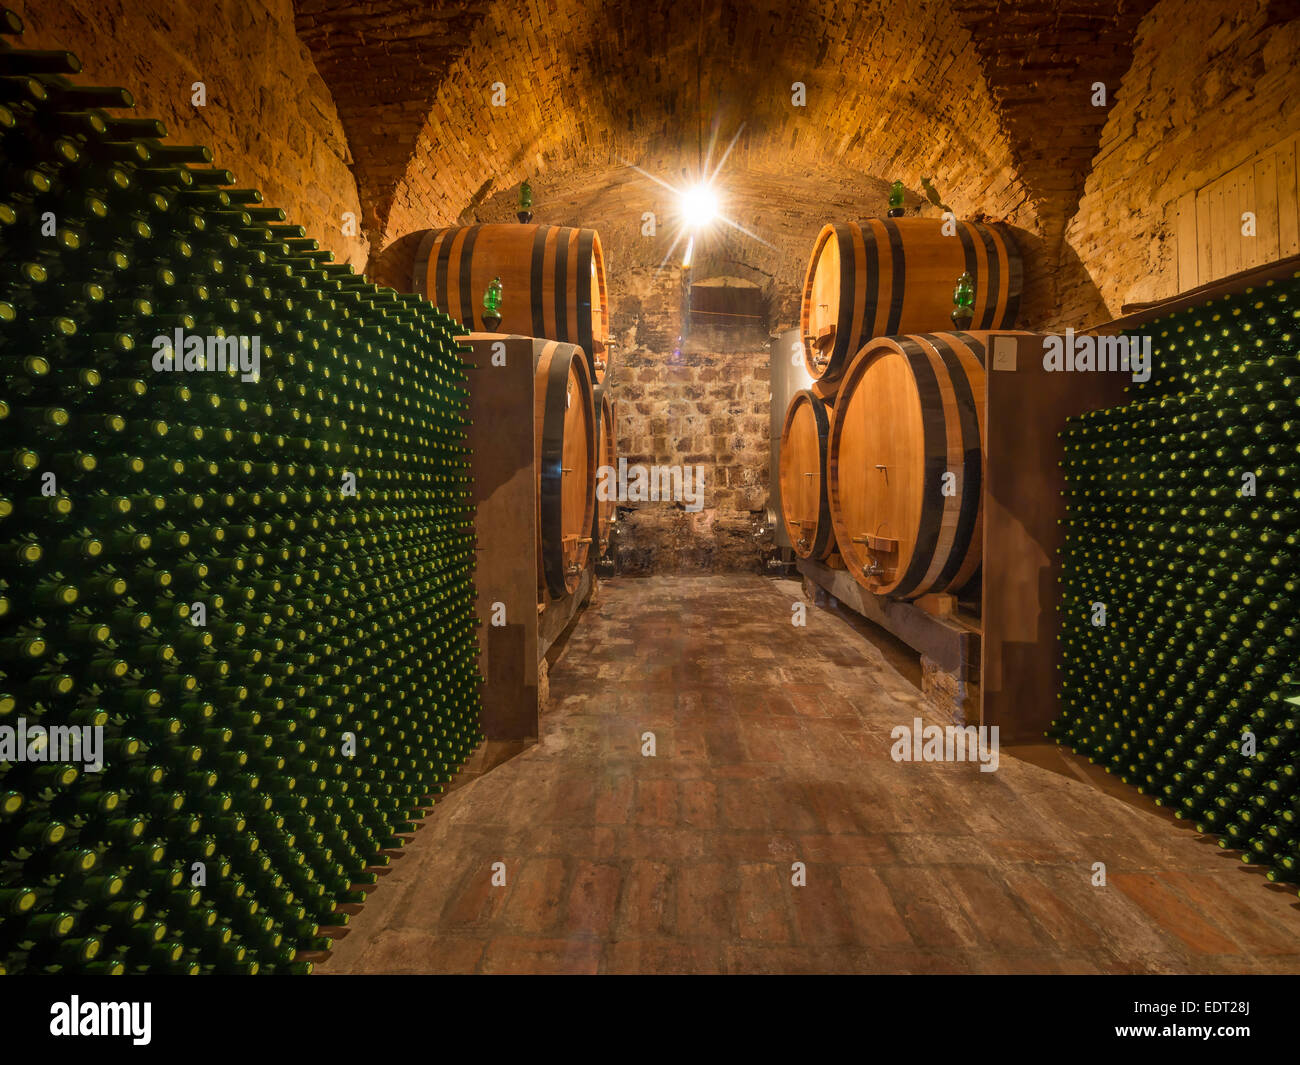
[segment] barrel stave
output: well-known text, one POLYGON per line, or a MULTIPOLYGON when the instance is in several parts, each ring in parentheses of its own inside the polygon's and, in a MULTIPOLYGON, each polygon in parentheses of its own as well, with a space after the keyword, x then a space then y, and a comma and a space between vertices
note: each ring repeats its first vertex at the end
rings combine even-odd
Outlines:
POLYGON ((989 331, 905 335, 873 340, 861 349, 846 372, 833 412, 827 459, 828 501, 838 547, 856 581, 875 593, 905 599, 963 588, 977 574, 982 556, 983 464, 986 353, 989 331))
MULTIPOLYGON (((598 391, 594 406, 597 423, 597 470, 604 468, 615 469, 617 461, 617 440, 614 403, 609 396, 607 388, 601 387, 598 391)), ((597 499, 595 504, 596 512, 596 540, 599 551, 598 557, 603 557, 608 551, 610 534, 614 519, 616 504, 613 499, 605 500, 597 499)))
POLYGON ((805 390, 794 394, 787 410, 779 446, 780 495, 783 521, 796 554, 803 558, 823 559, 832 553, 834 542, 826 491, 826 447, 829 430, 829 418, 825 404, 810 391, 805 390))
POLYGON ((977 329, 1011 329, 1018 311, 1022 277, 1021 257, 1008 229, 1002 225, 920 218, 872 219, 859 223, 828 223, 817 236, 805 278, 801 317, 806 362, 817 395, 833 397, 854 355, 872 338, 950 329, 953 285, 962 272, 970 272, 975 281, 976 306, 973 325, 977 329))
POLYGON ((558 599, 576 590, 580 574, 590 558, 595 507, 596 451, 595 421, 590 373, 583 351, 572 344, 550 341, 537 341, 534 396, 535 470, 537 479, 539 592, 558 599))
POLYGON ((418 245, 413 281, 414 290, 466 325, 467 331, 488 330, 483 320, 482 297, 493 278, 500 277, 505 294, 500 308, 501 320, 492 330, 574 343, 583 350, 594 380, 603 381, 609 361, 607 290, 602 244, 596 230, 578 227, 489 223, 428 231, 418 245))

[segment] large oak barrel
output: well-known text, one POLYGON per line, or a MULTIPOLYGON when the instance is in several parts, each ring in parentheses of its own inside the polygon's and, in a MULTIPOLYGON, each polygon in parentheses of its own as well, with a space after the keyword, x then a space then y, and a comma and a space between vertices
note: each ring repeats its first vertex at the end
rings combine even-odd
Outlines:
POLYGON ((592 384, 584 352, 574 345, 555 341, 535 342, 535 463, 538 483, 539 589, 557 598, 574 591, 589 558, 594 517, 597 446, 592 384))
MULTIPOLYGON (((610 488, 616 484, 617 470, 617 439, 614 402, 610 399, 608 387, 597 388, 595 407, 597 434, 597 458, 598 470, 614 471, 604 475, 610 479, 610 488)), ((610 531, 615 517, 616 501, 610 492, 611 496, 608 500, 598 496, 595 504, 596 516, 596 537, 600 558, 605 555, 609 546, 610 531)))
POLYGON ((880 338, 868 342, 853 360, 837 393, 828 444, 827 477, 831 517, 840 553, 855 579, 872 592, 902 598, 962 589, 979 570, 982 551, 982 496, 985 377, 989 332, 952 332, 880 338))
POLYGON ((822 559, 829 555, 835 547, 825 476, 829 423, 828 409, 825 404, 809 391, 803 390, 794 395, 787 409, 779 446, 779 482, 782 517, 795 553, 802 558, 822 559))
POLYGON ((482 297, 495 277, 502 281, 501 322, 491 330, 574 343, 586 353, 595 381, 603 381, 608 363, 608 318, 605 270, 600 235, 593 229, 562 226, 507 224, 484 224, 427 231, 417 247, 412 288, 472 331, 489 331, 483 320, 482 297))
POLYGON ((1008 329, 1014 326, 1023 281, 1020 254, 1006 226, 957 221, 955 235, 944 235, 944 220, 927 218, 873 218, 861 223, 826 224, 819 234, 810 259, 803 290, 801 325, 807 367, 814 380, 813 391, 822 396, 833 395, 854 355, 872 338, 951 329, 952 294, 960 274, 968 271, 974 280, 975 300, 972 330, 1008 329))

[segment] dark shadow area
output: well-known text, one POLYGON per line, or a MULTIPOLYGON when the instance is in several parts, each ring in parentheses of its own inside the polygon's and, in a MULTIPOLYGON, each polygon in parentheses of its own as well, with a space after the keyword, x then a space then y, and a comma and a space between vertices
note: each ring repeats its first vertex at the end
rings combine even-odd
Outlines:
POLYGON ((1001 749, 1005 757, 1014 758, 1061 776, 1077 780, 1110 797, 1118 800, 1135 809, 1155 816, 1196 838, 1197 842, 1218 852, 1224 862, 1235 866, 1237 872, 1257 878, 1260 886, 1275 893, 1294 895, 1295 886, 1266 881, 1264 868, 1256 864, 1247 864, 1240 861, 1241 850, 1220 847, 1216 836, 1198 833, 1193 823, 1176 817, 1171 807, 1156 804, 1152 796, 1143 794, 1094 763, 1065 747, 1045 741, 1003 745, 1001 749))
POLYGON ((1033 331, 1050 332, 1070 326, 1079 329, 1107 317, 1105 305, 1098 287, 1074 249, 1062 240, 1059 255, 1051 249, 1049 239, 1020 227, 1008 225, 1021 254, 1023 274, 1021 301, 1016 327, 1033 331))
POLYGON ((372 282, 394 288, 400 292, 409 293, 416 291, 412 276, 417 248, 424 235, 424 230, 418 230, 397 239, 377 254, 372 253, 366 272, 372 282))
POLYGON ((890 633, 882 627, 840 604, 833 596, 823 592, 817 598, 816 603, 822 609, 840 619, 880 651, 883 658, 893 668, 920 694, 922 687, 921 655, 902 640, 890 633))
POLYGON ((535 740, 511 741, 485 740, 470 756, 462 768, 445 787, 444 794, 457 790, 504 764, 534 745, 535 740))

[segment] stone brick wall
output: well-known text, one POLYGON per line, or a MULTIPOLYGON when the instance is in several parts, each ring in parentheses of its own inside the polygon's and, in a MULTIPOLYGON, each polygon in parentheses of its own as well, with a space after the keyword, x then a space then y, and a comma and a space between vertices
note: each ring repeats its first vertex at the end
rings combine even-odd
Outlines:
POLYGON ((690 513, 681 502, 621 503, 616 558, 620 572, 628 574, 759 570, 759 557, 754 522, 767 503, 770 383, 766 345, 751 333, 733 338, 715 330, 678 344, 682 326, 682 270, 638 267, 624 272, 611 310, 612 326, 620 345, 609 388, 616 403, 619 453, 632 465, 703 467, 703 509, 690 513))
POLYGON ((1136 38, 1133 63, 1123 80, 1103 133, 1081 203, 1066 235, 1083 269, 1096 281, 1109 316, 1118 316, 1122 304, 1169 297, 1178 291, 1171 220, 1173 202, 1300 129, 1300 101, 1294 57, 1300 52, 1300 11, 1294 3, 1265 0, 1202 0, 1196 4, 1162 0, 1142 22, 1136 38))
MULTIPOLYGON (((680 503, 654 501, 623 503, 616 545, 619 572, 631 574, 758 570, 761 561, 753 524, 766 506, 770 448, 768 325, 743 329, 685 329, 683 242, 676 243, 672 196, 651 181, 624 167, 594 185, 535 179, 536 222, 592 226, 600 232, 605 255, 612 334, 616 344, 608 386, 618 408, 618 446, 630 463, 646 466, 704 466, 704 509, 692 514, 680 503), (642 235, 643 212, 654 211, 660 220, 654 237, 642 235)), ((825 218, 850 209, 854 195, 884 205, 885 188, 878 182, 827 183, 836 192, 830 201, 793 206, 793 196, 772 178, 753 186, 743 181, 726 208, 737 217, 761 216, 764 237, 782 248, 779 272, 769 275, 771 248, 744 235, 715 233, 697 250, 693 280, 732 275, 759 286, 770 300, 773 316, 797 321, 799 288, 813 238, 825 218)), ((515 190, 510 188, 479 207, 470 220, 513 221, 515 190)), ((409 274, 409 257, 382 256, 392 283, 404 284, 409 274)))
POLYGON ((69 49, 81 59, 86 82, 122 86, 135 95, 138 115, 161 119, 174 142, 204 144, 214 151, 214 165, 232 171, 240 185, 260 188, 268 206, 278 206, 341 260, 364 269, 370 247, 363 234, 353 237, 343 235, 343 213, 352 212, 360 226, 361 209, 347 142, 331 95, 295 31, 291 0, 227 0, 194 6, 119 0, 48 0, 36 3, 7 0, 26 23, 23 47, 69 49), (207 106, 194 107, 190 88, 196 80, 206 83, 207 106))
POLYGON ((705 149, 716 134, 715 162, 738 131, 727 170, 759 174, 786 187, 782 199, 767 201, 773 217, 787 204, 816 204, 849 179, 868 184, 897 177, 917 191, 922 176, 933 178, 959 212, 983 211, 1031 224, 1024 191, 971 40, 944 0, 896 0, 862 10, 825 0, 716 0, 704 6, 702 33, 698 5, 663 2, 615 4, 594 0, 487 5, 467 0, 435 13, 412 0, 390 0, 364 26, 341 10, 342 0, 297 0, 299 24, 339 101, 363 169, 373 168, 375 202, 366 210, 381 228, 373 235, 377 251, 419 228, 472 219, 486 201, 530 176, 551 186, 593 184, 630 162, 674 182, 695 165, 697 126, 702 121, 705 149), (804 85, 805 106, 793 105, 792 85, 804 85), (411 115, 425 116, 419 134, 411 136, 411 115), (493 86, 505 91, 504 106, 493 106, 493 86), (378 80, 373 98, 357 100, 378 80), (393 96, 405 76, 407 93, 393 96))

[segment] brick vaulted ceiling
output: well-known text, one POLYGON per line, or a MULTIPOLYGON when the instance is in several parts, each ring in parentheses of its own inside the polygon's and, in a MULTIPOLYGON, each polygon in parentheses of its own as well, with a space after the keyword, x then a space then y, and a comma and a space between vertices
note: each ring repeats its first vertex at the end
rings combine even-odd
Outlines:
POLYGON ((402 181, 441 83, 469 46, 474 31, 494 4, 488 0, 465 0, 442 4, 403 0, 294 0, 295 22, 299 37, 311 52, 319 73, 331 89, 351 146, 366 228, 381 235, 396 187, 402 181))
POLYGON ((915 199, 923 177, 931 177, 957 212, 1005 218, 1054 240, 1075 210, 1106 114, 1090 102, 1092 82, 1105 82, 1110 102, 1129 63, 1134 29, 1153 0, 880 0, 858 4, 812 0, 464 0, 434 4, 409 0, 295 0, 297 29, 333 94, 350 142, 365 220, 375 252, 417 229, 479 216, 508 218, 508 192, 530 176, 541 198, 563 191, 579 212, 584 189, 597 196, 636 177, 631 164, 674 181, 695 168, 700 125, 725 143, 744 125, 725 171, 737 197, 759 212, 819 213, 861 188, 863 213, 876 213, 884 181, 901 178, 915 199), (793 83, 806 86, 806 107, 792 104, 793 83), (495 84, 505 86, 505 107, 491 104, 495 84))
POLYGON ((1046 3, 1017 0, 954 0, 952 8, 973 39, 990 92, 996 101, 1022 177, 1044 229, 1059 234, 1077 207, 1111 102, 1130 63, 1134 37, 1139 24, 1156 0, 1058 0, 1046 3), (1095 84, 1105 86, 1105 107, 1093 104, 1095 84))

